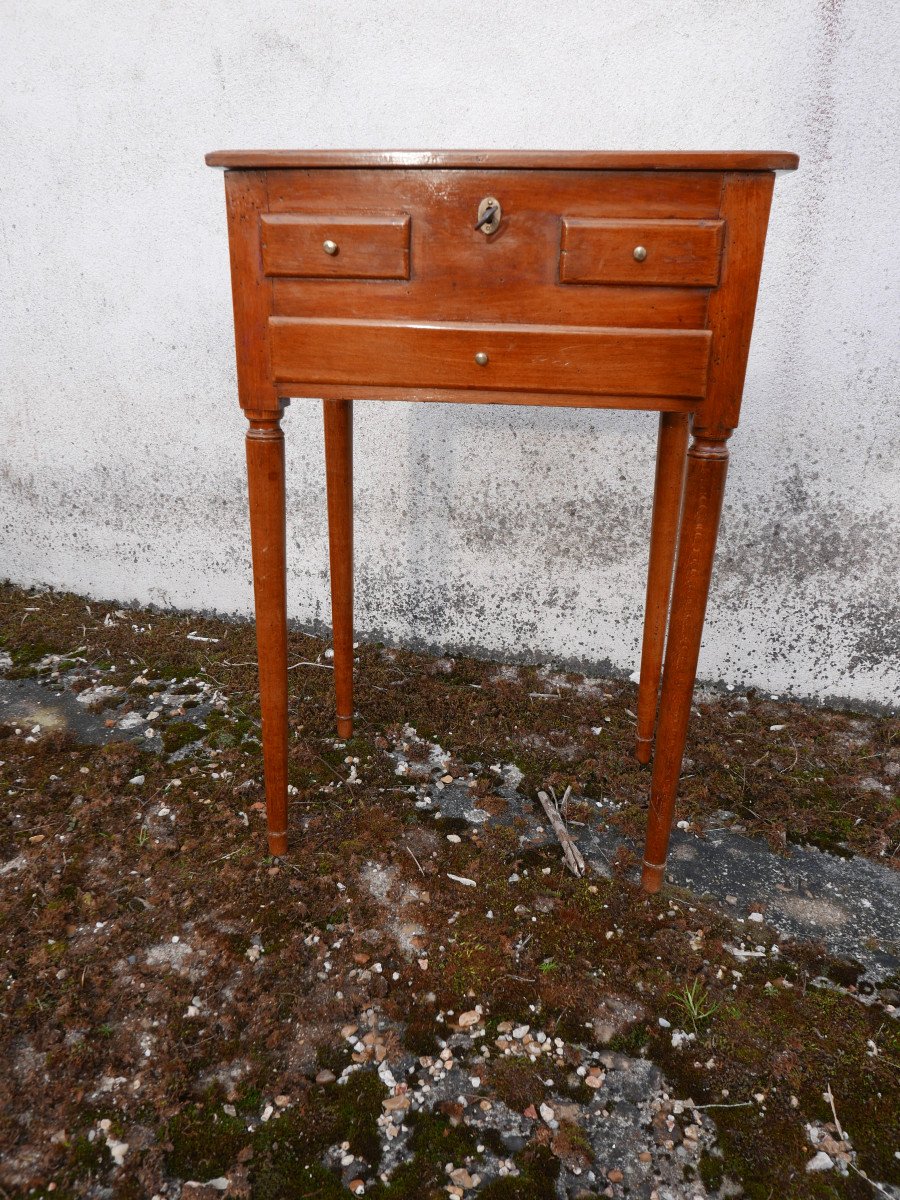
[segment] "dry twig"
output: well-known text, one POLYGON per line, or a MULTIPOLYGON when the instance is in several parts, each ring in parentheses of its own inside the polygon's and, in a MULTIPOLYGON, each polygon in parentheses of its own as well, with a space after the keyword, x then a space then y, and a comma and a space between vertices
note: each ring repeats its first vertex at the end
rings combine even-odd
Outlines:
POLYGON ((562 848, 565 863, 576 877, 582 877, 585 872, 585 862, 577 846, 568 832, 558 810, 551 802, 546 792, 538 791, 538 798, 557 837, 562 848))

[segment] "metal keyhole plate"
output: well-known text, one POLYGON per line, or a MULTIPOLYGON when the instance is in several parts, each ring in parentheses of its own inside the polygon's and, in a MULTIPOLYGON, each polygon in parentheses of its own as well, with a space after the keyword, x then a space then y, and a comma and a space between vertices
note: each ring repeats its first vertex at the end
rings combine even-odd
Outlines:
POLYGON ((487 196, 482 199, 479 204, 477 214, 477 220, 480 222, 486 211, 491 207, 495 207, 496 211, 489 221, 480 226, 480 232, 485 235, 493 234, 499 227, 502 217, 502 210, 499 202, 494 196, 487 196))

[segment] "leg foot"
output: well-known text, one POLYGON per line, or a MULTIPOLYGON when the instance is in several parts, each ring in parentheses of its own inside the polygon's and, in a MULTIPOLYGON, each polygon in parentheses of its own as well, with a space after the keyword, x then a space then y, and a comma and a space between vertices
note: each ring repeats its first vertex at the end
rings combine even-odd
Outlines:
POLYGON ((664 879, 665 864, 658 865, 649 863, 645 860, 642 867, 642 873, 641 886, 643 891, 648 894, 657 894, 661 889, 664 879))

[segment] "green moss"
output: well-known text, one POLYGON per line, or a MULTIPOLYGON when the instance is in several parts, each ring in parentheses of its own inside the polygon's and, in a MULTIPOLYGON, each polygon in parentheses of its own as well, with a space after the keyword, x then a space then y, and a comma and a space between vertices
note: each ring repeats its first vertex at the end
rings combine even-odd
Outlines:
POLYGON ((488 1071, 488 1078, 491 1086, 501 1100, 516 1112, 523 1112, 529 1104, 540 1105, 547 1089, 538 1075, 536 1066, 525 1056, 503 1056, 492 1061, 488 1071))
POLYGON ((80 1135, 73 1138, 68 1148, 68 1167, 75 1176, 79 1178, 96 1175, 106 1170, 113 1162, 104 1138, 99 1137, 91 1141, 84 1135, 80 1135))
POLYGON ((186 721, 179 721, 169 725, 162 730, 162 740, 165 751, 171 754, 184 747, 203 738, 205 732, 194 723, 186 721))
POLYGON ((404 1028, 402 1039, 405 1048, 418 1057, 437 1054, 438 1050, 437 1031, 433 1014, 413 1015, 404 1028))
POLYGON ((161 1140, 169 1142, 172 1147, 166 1158, 167 1171, 177 1178, 203 1180, 225 1175, 236 1159, 238 1152, 252 1140, 243 1120, 227 1115, 218 1104, 190 1105, 167 1123, 161 1140))
POLYGON ((479 1200, 556 1200, 557 1194, 556 1180, 560 1169, 560 1162, 547 1147, 531 1144, 515 1160, 520 1173, 518 1177, 497 1179, 487 1184, 479 1194, 479 1200))
POLYGON ((44 656, 55 652, 55 647, 48 642, 41 640, 26 642, 10 649, 10 655, 12 659, 12 666, 6 673, 7 678, 18 679, 33 677, 37 675, 36 665, 44 656))
POLYGON ((622 1053, 634 1057, 640 1056, 650 1040, 650 1035, 646 1025, 640 1023, 633 1026, 624 1033, 614 1035, 607 1046, 609 1050, 622 1053))
POLYGON ((412 1131, 410 1142, 410 1158, 397 1169, 389 1183, 369 1190, 367 1194, 375 1200, 446 1200, 446 1181, 445 1164, 450 1161, 459 1166, 467 1159, 477 1156, 478 1139, 485 1140, 479 1132, 478 1138, 471 1129, 463 1125, 454 1126, 446 1117, 433 1113, 411 1113, 405 1121, 412 1131))
POLYGON ((359 1071, 349 1077, 345 1085, 330 1084, 313 1090, 304 1104, 285 1111, 258 1128, 253 1138, 254 1154, 251 1166, 251 1183, 254 1200, 280 1200, 306 1195, 328 1197, 342 1194, 339 1181, 321 1166, 321 1159, 328 1146, 347 1141, 353 1154, 374 1168, 379 1163, 380 1147, 376 1123, 386 1091, 374 1071, 359 1071), (309 1190, 312 1183, 321 1190, 309 1190), (332 1191, 332 1180, 339 1190, 332 1191))
POLYGON ((720 1187, 724 1179, 724 1169, 722 1159, 704 1151, 699 1164, 699 1173, 702 1181, 707 1189, 715 1190, 720 1187))
POLYGON ((407 1122, 412 1125, 411 1150, 424 1162, 445 1164, 448 1160, 457 1163, 476 1154, 477 1137, 473 1130, 462 1124, 454 1126, 448 1118, 434 1113, 414 1114, 407 1122))

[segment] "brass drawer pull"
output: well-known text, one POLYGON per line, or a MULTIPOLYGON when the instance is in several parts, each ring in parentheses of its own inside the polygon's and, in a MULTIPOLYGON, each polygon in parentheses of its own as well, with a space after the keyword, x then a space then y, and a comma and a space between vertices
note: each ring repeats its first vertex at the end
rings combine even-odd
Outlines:
POLYGON ((323 249, 326 254, 334 256, 338 253, 339 248, 337 243, 330 239, 326 239, 323 243, 323 249))
POLYGON ((489 355, 485 352, 481 351, 474 354, 475 361, 479 366, 483 366, 487 365, 489 361, 489 355))
POLYGON ((634 248, 633 255, 634 259, 639 262, 643 262, 647 256, 647 251, 645 247, 641 245, 639 245, 634 248))

